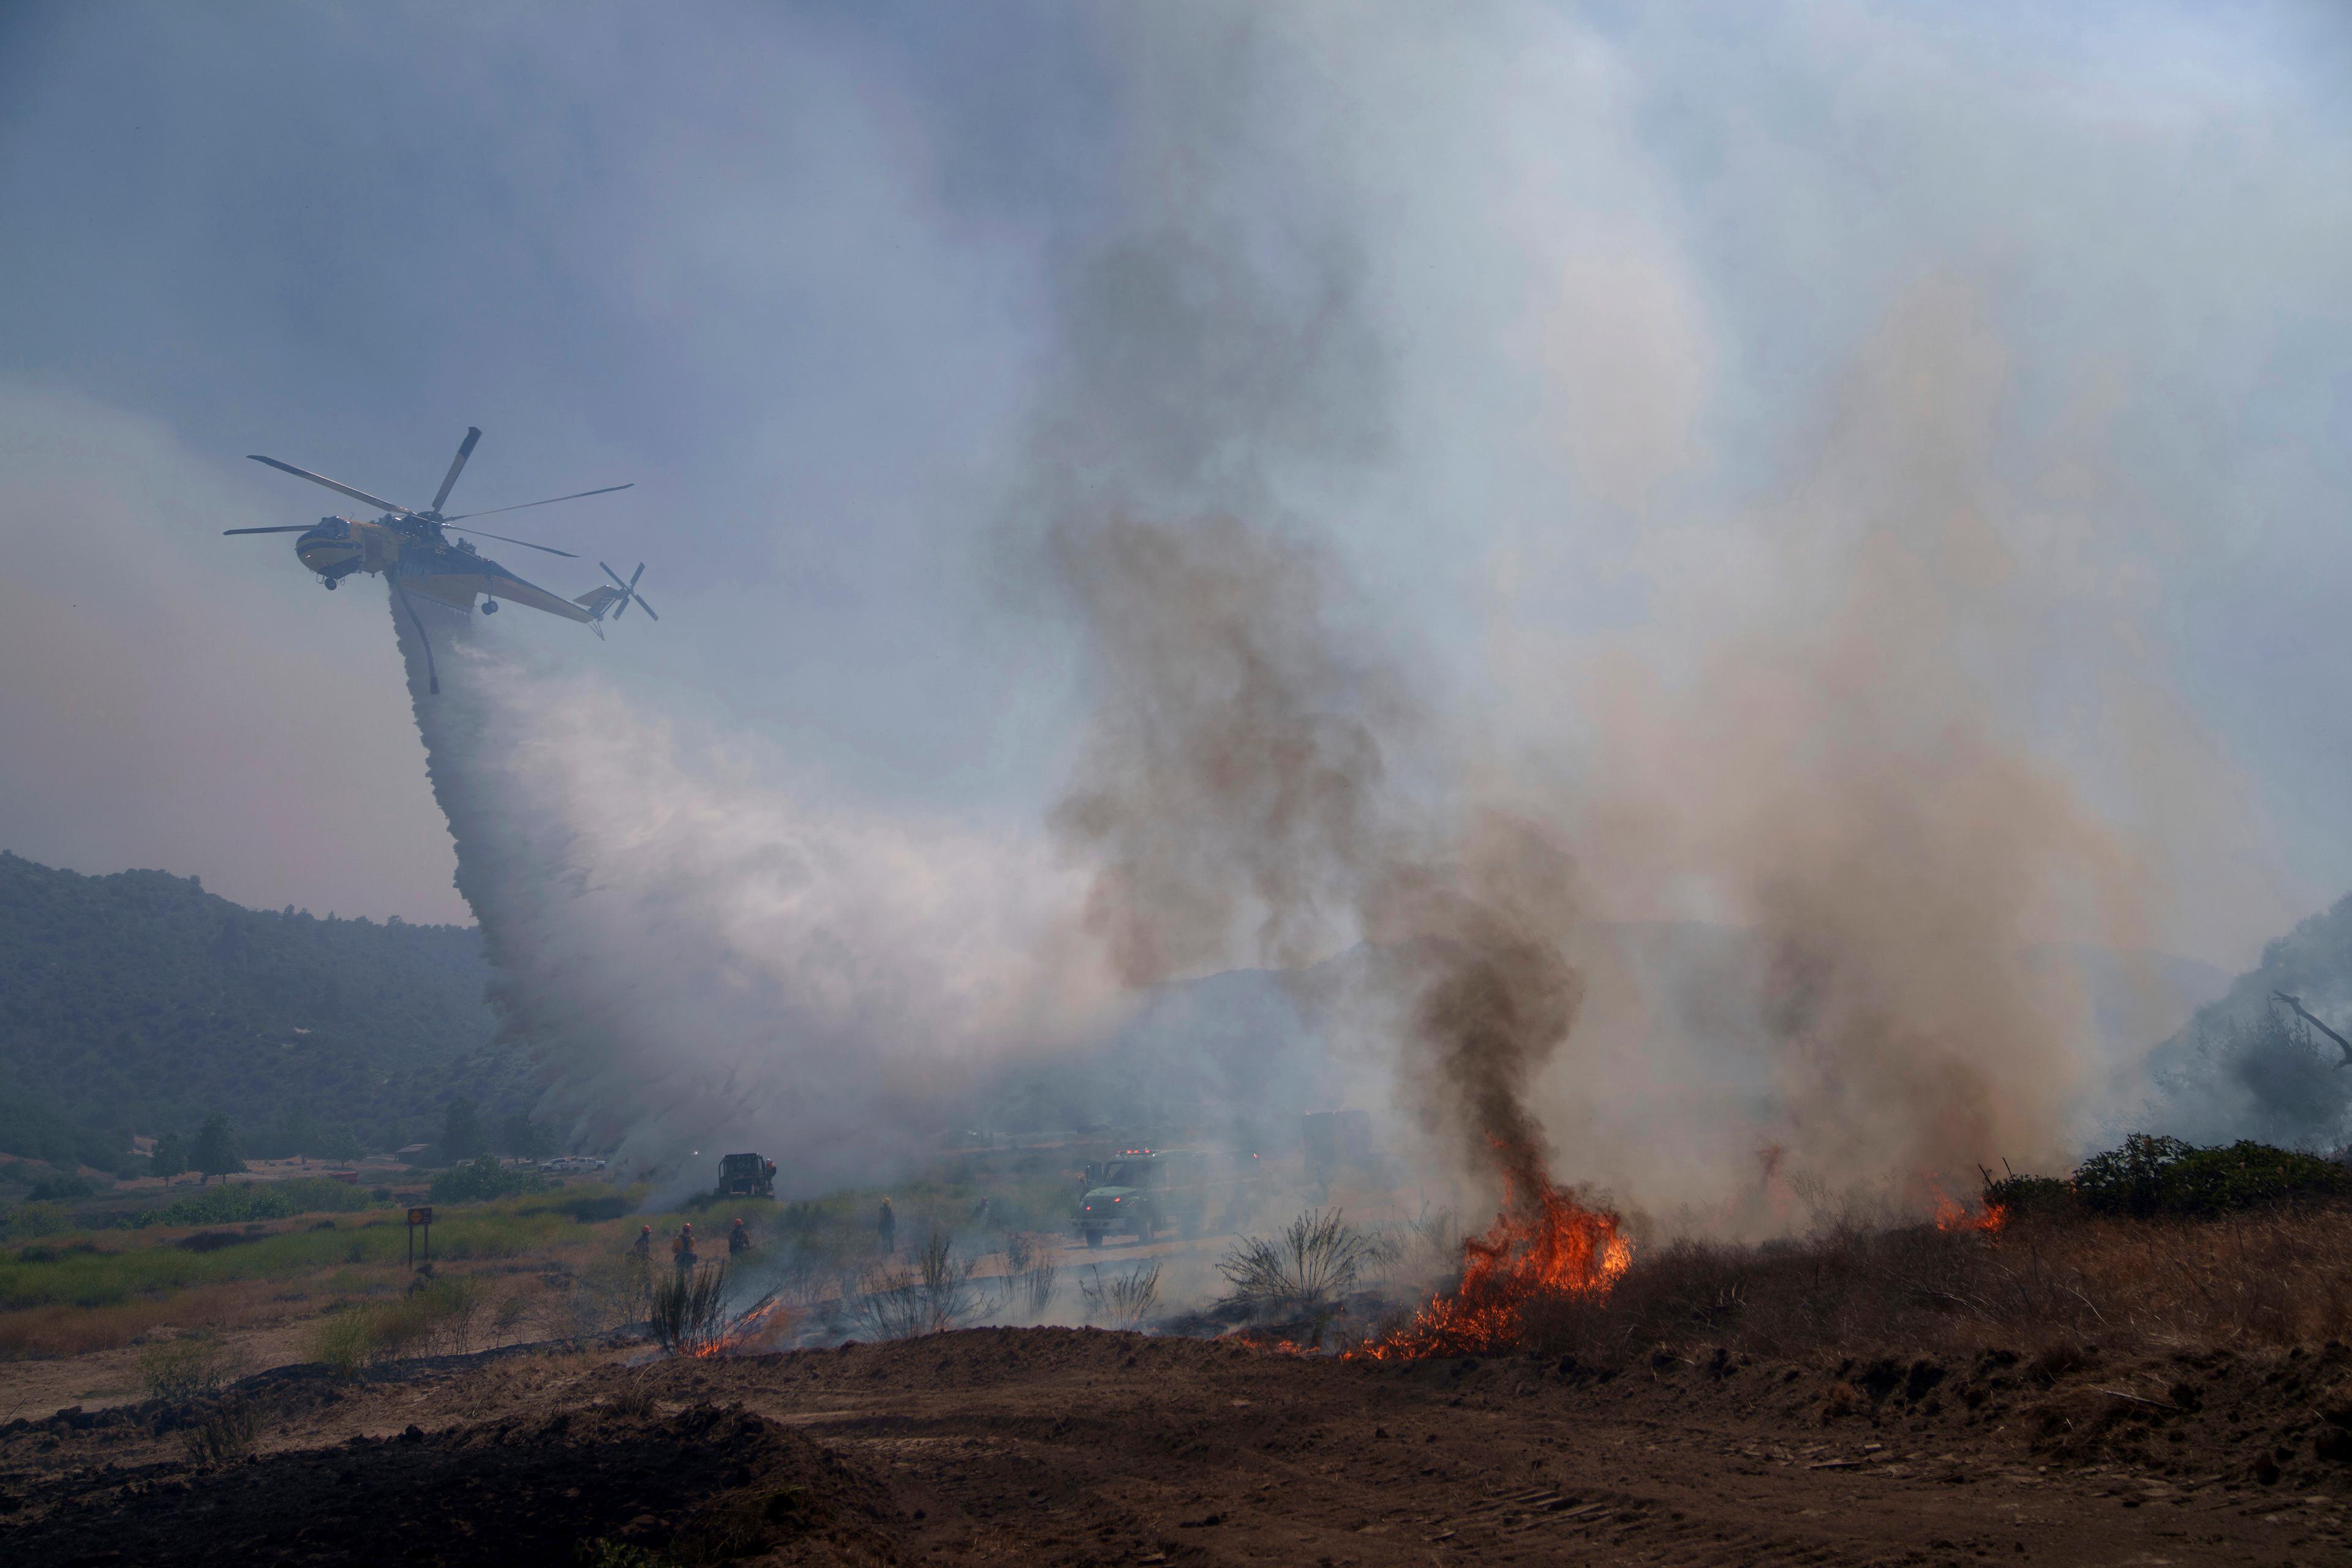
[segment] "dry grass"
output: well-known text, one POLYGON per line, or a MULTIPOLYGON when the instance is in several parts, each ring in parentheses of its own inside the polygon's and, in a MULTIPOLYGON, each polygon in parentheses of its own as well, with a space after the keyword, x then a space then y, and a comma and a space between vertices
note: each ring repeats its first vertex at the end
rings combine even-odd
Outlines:
POLYGON ((1043 1321, 1055 1294, 1060 1265, 1060 1239, 1050 1235, 1013 1231, 1006 1235, 1003 1252, 1005 1267, 1003 1285, 1007 1304, 1024 1310, 1031 1319, 1043 1321))
POLYGON ((210 1332, 166 1341, 151 1346, 139 1357, 138 1371, 149 1397, 174 1402, 212 1394, 242 1376, 248 1368, 248 1358, 241 1350, 226 1344, 210 1332))
POLYGON ((1604 1362, 1662 1351, 1685 1356, 1713 1346, 1759 1354, 1964 1352, 2003 1347, 2056 1355, 2090 1342, 2114 1349, 2307 1345, 2352 1337, 2352 1206, 2331 1205, 2267 1209, 2212 1219, 2019 1219, 1997 1234, 1835 1224, 1801 1239, 1749 1247, 1682 1240, 1646 1249, 1605 1300, 1547 1302, 1528 1316, 1536 1347, 1604 1362))
POLYGON ((867 1271, 853 1308, 858 1321, 877 1340, 898 1340, 952 1330, 977 1313, 982 1301, 971 1283, 978 1260, 958 1256, 946 1232, 931 1231, 910 1268, 878 1265, 867 1271))
POLYGON ((1129 1271, 1106 1276, 1099 1266, 1090 1266, 1080 1286, 1088 1321, 1118 1331, 1138 1331, 1158 1301, 1161 1273, 1160 1263, 1136 1264, 1129 1271))
POLYGON ((467 1354, 484 1344, 494 1313, 483 1281, 472 1275, 445 1275, 427 1281, 420 1280, 402 1296, 386 1301, 346 1303, 341 1310, 323 1314, 312 1327, 307 1348, 311 1357, 346 1377, 402 1359, 436 1354, 467 1354))
POLYGON ((228 1330, 248 1328, 283 1321, 289 1313, 286 1285, 278 1281, 250 1280, 192 1288, 166 1298, 138 1298, 118 1304, 90 1308, 58 1302, 0 1315, 0 1361, 70 1356, 121 1348, 160 1328, 228 1330))

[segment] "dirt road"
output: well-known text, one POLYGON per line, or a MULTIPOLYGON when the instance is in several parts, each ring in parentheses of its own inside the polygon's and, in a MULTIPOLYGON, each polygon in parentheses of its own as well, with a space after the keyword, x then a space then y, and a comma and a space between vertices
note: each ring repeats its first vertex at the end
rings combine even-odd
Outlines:
POLYGON ((2343 1350, 2269 1360, 2217 1356, 2040 1369, 1992 1352, 1966 1366, 1664 1363, 1601 1373, 1521 1360, 1385 1366, 1271 1355, 1230 1343, 1055 1330, 980 1330, 889 1345, 630 1367, 620 1355, 506 1355, 425 1366, 353 1387, 299 1369, 256 1381, 242 1396, 268 1412, 253 1462, 195 1473, 152 1406, 19 1428, 0 1437, 0 1558, 14 1563, 121 1561, 475 1563, 600 1537, 695 1558, 729 1551, 778 1562, 1303 1563, 1339 1568, 1475 1562, 1830 1564, 1987 1561, 2060 1563, 2311 1563, 2346 1560, 2352 1433, 2327 1417, 2352 1367, 2343 1350), (404 1524, 396 1553, 372 1530, 338 1543, 335 1523, 378 1510, 404 1524))

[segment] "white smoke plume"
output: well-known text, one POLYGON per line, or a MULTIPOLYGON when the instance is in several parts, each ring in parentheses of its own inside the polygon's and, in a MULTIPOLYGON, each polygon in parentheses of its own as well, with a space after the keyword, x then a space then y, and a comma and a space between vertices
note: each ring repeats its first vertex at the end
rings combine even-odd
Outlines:
POLYGON ((625 1166, 673 1168, 690 1152, 759 1148, 794 1191, 885 1176, 939 1142, 948 1114, 994 1070, 1099 1027, 1112 987, 1070 920, 1077 888, 1039 844, 994 839, 950 826, 819 807, 764 783, 751 760, 643 714, 596 679, 558 672, 499 638, 494 626, 418 604, 434 633, 442 691, 427 695, 417 634, 394 605, 435 790, 457 843, 459 886, 483 924, 508 1043, 542 1057, 551 1086, 545 1109, 583 1148, 617 1145, 625 1166))
MULTIPOLYGON (((2257 290, 2200 253, 2163 251, 2176 160, 2131 152, 2025 91, 2007 100, 2024 131, 1910 116, 1904 37, 1875 23, 1811 32, 1794 84, 1716 59, 1758 116, 1687 102, 1690 141, 1656 129, 1674 92, 1642 77, 1680 42, 1536 5, 1270 7, 1203 4, 1106 13, 1087 34, 1116 114, 1099 201, 1043 244, 1052 326, 1018 479, 960 525, 1001 520, 1014 577, 1064 588, 1093 703, 1076 780, 1051 815, 1062 847, 814 808, 579 682, 544 679, 485 639, 452 640, 443 698, 419 710, 468 895, 487 927, 518 1037, 549 1050, 568 1102, 650 1155, 758 1127, 807 1148, 812 1177, 862 1170, 999 1064, 1087 1037, 1130 987, 1260 962, 1292 971, 1367 942, 1411 946, 1447 922, 1400 889, 1495 889, 1530 952, 1531 1035, 1505 1074, 1515 1138, 1554 1152, 1560 1173, 1746 1229, 1775 1222, 1769 1175, 1796 1168, 1837 1184, 1960 1182, 1977 1162, 2063 1160, 2106 1094, 2081 985, 2032 956, 2054 943, 2244 942, 2286 908, 2243 781, 2172 689, 2153 578, 2168 528, 2136 468, 2170 461, 2199 411, 2143 373, 2123 399, 2109 359, 2142 325, 2111 284, 2153 267, 2179 299, 2231 307, 2257 290), (1909 162, 1856 171, 1841 144, 1798 153, 1756 132, 1779 94, 1826 93, 1857 60, 1852 103, 1909 162), (2093 191, 2129 210, 2135 240, 2087 233, 2075 212, 2093 191), (1518 824, 1541 855, 1493 851, 1495 823, 1518 824), (1980 233, 1916 205, 1915 188, 1972 213, 1980 233), (1538 898, 1507 874, 1538 862, 1560 868, 1538 898)), ((1462 1086, 1409 1053, 1433 1032, 1402 1010, 1343 994, 1327 1016, 1380 1040, 1350 1089, 1419 1114, 1462 1086)), ((1919 89, 1950 115, 2006 79, 1955 47, 1919 89)), ((2194 171, 2208 193, 2236 188, 2232 153, 2194 171)))

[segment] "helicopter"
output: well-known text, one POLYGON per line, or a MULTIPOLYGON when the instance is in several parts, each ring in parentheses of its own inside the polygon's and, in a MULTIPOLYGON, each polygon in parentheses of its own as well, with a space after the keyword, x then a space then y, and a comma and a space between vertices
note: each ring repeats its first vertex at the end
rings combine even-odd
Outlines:
POLYGON ((625 484, 450 517, 440 511, 479 440, 481 429, 470 426, 429 508, 415 510, 267 456, 249 454, 251 459, 383 510, 373 521, 329 515, 311 524, 226 530, 224 536, 294 532, 297 558, 331 590, 357 571, 383 574, 399 598, 425 647, 430 691, 439 693, 432 646, 408 589, 468 614, 480 595, 483 614, 495 614, 502 598, 590 626, 601 639, 607 613, 616 623, 633 602, 656 621, 660 617, 635 589, 645 569, 642 562, 626 580, 604 562, 598 563, 612 580, 569 601, 530 583, 478 551, 468 539, 448 540, 446 533, 473 534, 570 559, 574 553, 482 531, 453 528, 458 521, 626 489, 625 484))

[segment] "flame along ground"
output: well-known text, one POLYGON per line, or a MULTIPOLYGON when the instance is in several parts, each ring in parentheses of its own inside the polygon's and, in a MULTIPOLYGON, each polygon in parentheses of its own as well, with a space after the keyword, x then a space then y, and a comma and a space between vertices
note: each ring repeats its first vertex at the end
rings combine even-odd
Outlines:
MULTIPOLYGON (((1346 1352, 1343 1359, 1402 1360, 1507 1352, 1523 1343, 1525 1309, 1547 1298, 1603 1298, 1631 1266, 1633 1250, 1614 1211, 1583 1205, 1570 1191, 1545 1181, 1533 1205, 1507 1201, 1488 1231, 1464 1242, 1465 1268, 1460 1285, 1429 1301, 1405 1327, 1346 1352)), ((685 1352, 697 1359, 778 1350, 799 1319, 772 1292, 742 1312, 724 1331, 685 1352)), ((1934 1223, 1938 1231, 1999 1234, 2007 1219, 2005 1206, 1991 1203, 1974 1212, 1937 1187, 1934 1223)), ((1284 1341, 1259 1346, 1270 1354, 1316 1355, 1319 1348, 1284 1341)))
POLYGON ((1529 1203, 1509 1199, 1486 1235, 1465 1240, 1464 1278, 1453 1290, 1433 1299, 1404 1328, 1346 1352, 1349 1359, 1393 1360, 1500 1352, 1518 1348, 1524 1338, 1524 1311, 1528 1306, 1544 1299, 1603 1297, 1632 1263, 1633 1247, 1615 1212, 1581 1205, 1570 1191, 1542 1180, 1529 1203))
POLYGON ((2007 1217, 2004 1205, 1988 1204, 1973 1214, 1965 1204, 1937 1190, 1934 1223, 1937 1229, 1944 1232, 1969 1231, 1996 1234, 2001 1230, 2007 1217))

